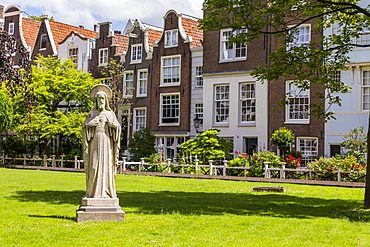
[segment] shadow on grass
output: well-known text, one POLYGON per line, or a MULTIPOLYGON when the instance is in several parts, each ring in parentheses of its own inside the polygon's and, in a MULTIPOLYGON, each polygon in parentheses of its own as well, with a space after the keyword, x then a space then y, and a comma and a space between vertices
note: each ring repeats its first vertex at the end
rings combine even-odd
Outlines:
MULTIPOLYGON (((306 219, 316 217, 321 217, 341 219, 348 219, 352 221, 359 221, 370 222, 370 213, 360 209, 363 206, 361 201, 334 199, 328 199, 308 197, 301 197, 293 195, 274 193, 216 193, 186 192, 156 191, 154 192, 122 192, 118 194, 122 208, 127 213, 157 214, 178 213, 184 215, 222 215, 226 214, 241 215, 252 215, 306 219)), ((81 199, 85 192, 81 190, 76 191, 19 191, 13 196, 7 199, 13 199, 22 202, 45 202, 55 204, 69 204, 76 205, 76 208, 81 204, 81 199)))

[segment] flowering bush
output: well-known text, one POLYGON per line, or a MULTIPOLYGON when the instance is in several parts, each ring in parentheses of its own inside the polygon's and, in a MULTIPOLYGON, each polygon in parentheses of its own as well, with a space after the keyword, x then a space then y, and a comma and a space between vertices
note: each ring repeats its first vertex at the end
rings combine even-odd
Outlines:
POLYGON ((299 168, 301 165, 301 158, 299 157, 297 158, 291 155, 287 155, 285 159, 285 161, 286 165, 285 163, 286 168, 299 168))
POLYGON ((364 181, 365 177, 364 174, 354 173, 360 171, 366 171, 366 165, 362 163, 357 163, 358 158, 354 156, 350 156, 343 158, 338 157, 326 158, 321 158, 315 161, 308 164, 307 167, 316 172, 312 175, 314 179, 333 180, 337 180, 337 174, 333 172, 338 170, 347 171, 351 173, 345 173, 341 175, 344 181, 364 181))
POLYGON ((241 170, 233 170, 229 169, 228 171, 229 175, 240 175, 238 176, 246 175, 256 177, 262 177, 264 168, 264 162, 269 162, 271 167, 276 167, 280 165, 280 161, 278 156, 274 153, 269 151, 254 153, 250 155, 237 151, 233 152, 239 156, 234 159, 229 161, 228 166, 233 167, 250 167, 246 174, 241 170))

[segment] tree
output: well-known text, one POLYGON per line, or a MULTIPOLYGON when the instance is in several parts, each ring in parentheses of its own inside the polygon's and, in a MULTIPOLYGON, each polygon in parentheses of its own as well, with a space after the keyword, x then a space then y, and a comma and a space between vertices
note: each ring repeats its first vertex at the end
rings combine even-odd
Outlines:
POLYGON ((341 145, 341 147, 345 148, 345 157, 352 156, 356 157, 358 162, 364 162, 365 158, 364 155, 367 151, 367 137, 365 132, 364 134, 364 128, 362 125, 361 127, 357 127, 351 130, 350 133, 344 136, 343 141, 340 145, 341 145))
POLYGON ((232 151, 232 146, 230 150, 230 146, 233 144, 227 142, 219 137, 220 130, 215 129, 211 129, 204 132, 198 135, 197 135, 195 139, 190 139, 185 142, 181 144, 181 151, 178 158, 187 157, 191 155, 193 157, 197 157, 197 158, 201 164, 208 164, 208 160, 218 160, 223 159, 228 156, 228 152, 224 151, 232 151))
MULTIPOLYGON (((319 94, 315 96, 326 101, 327 105, 340 104, 341 100, 336 93, 346 93, 350 89, 345 83, 337 81, 331 76, 335 71, 345 69, 345 64, 349 62, 347 53, 355 47, 366 46, 352 43, 353 37, 359 37, 360 33, 366 30, 370 22, 370 12, 365 8, 360 7, 357 0, 294 0, 286 1, 236 0, 232 1, 226 0, 205 0, 205 7, 206 15, 201 21, 201 26, 205 31, 216 30, 227 27, 236 30, 246 28, 248 32, 242 32, 231 37, 230 41, 239 43, 248 42, 262 36, 274 36, 280 38, 282 45, 269 56, 269 62, 264 66, 256 67, 252 74, 260 81, 272 81, 281 77, 294 79, 294 83, 303 90, 310 89, 310 83, 320 85, 326 89, 326 94, 319 94), (316 21, 314 27, 318 33, 334 25, 338 32, 327 35, 317 42, 311 42, 306 45, 297 46, 287 49, 287 44, 292 42, 298 26, 312 20, 316 21)), ((323 104, 310 104, 310 111, 313 116, 329 119, 333 117, 333 113, 326 109, 323 104)), ((287 102, 287 98, 283 98, 283 106, 287 102)))
MULTIPOLYGON (((264 81, 276 80, 281 77, 294 78, 294 83, 304 91, 310 88, 309 82, 322 86, 325 90, 325 95, 319 94, 315 96, 325 100, 329 108, 325 109, 324 104, 310 104, 311 114, 326 119, 334 118, 333 113, 328 110, 332 104, 341 105, 341 99, 336 93, 346 93, 350 89, 345 83, 336 81, 331 75, 336 71, 345 69, 345 64, 349 62, 347 53, 355 47, 368 47, 370 44, 364 45, 352 43, 354 37, 359 37, 361 33, 366 31, 370 23, 370 12, 368 6, 362 7, 359 0, 294 0, 284 1, 280 0, 274 1, 248 0, 205 0, 204 9, 207 15, 201 21, 201 26, 205 31, 216 30, 226 27, 236 30, 246 28, 247 32, 233 36, 229 41, 238 43, 249 42, 263 35, 280 37, 283 45, 269 56, 269 63, 264 66, 258 67, 251 73, 259 80, 264 81), (319 33, 335 25, 337 31, 326 35, 317 43, 312 42, 307 45, 297 46, 290 49, 285 48, 288 43, 294 40, 294 29, 302 24, 314 20, 315 28, 319 33)), ((365 208, 370 208, 370 177, 367 177, 365 195, 365 208)), ((367 168, 367 174, 370 174, 370 164, 367 168)), ((368 149, 368 162, 370 162, 370 154, 368 149)), ((282 100, 287 102, 286 98, 282 100)))
POLYGON ((154 153, 156 152, 154 146, 156 137, 150 132, 149 128, 145 127, 146 128, 142 128, 139 130, 134 132, 132 138, 130 138, 129 143, 129 152, 134 154, 132 160, 135 161, 140 161, 140 158, 148 157, 154 153))
POLYGON ((294 141, 295 139, 293 132, 285 127, 281 127, 273 133, 270 139, 271 143, 277 145, 282 154, 283 157, 285 153, 285 152, 294 141))
MULTIPOLYGON (((98 81, 93 79, 90 74, 75 69, 75 64, 70 60, 63 61, 50 56, 46 57, 38 56, 35 61, 36 65, 32 67, 32 80, 27 87, 33 88, 33 93, 35 100, 35 105, 32 111, 25 114, 16 110, 15 115, 17 122, 15 129, 18 134, 36 134, 45 140, 47 154, 49 151, 51 140, 59 136, 62 136, 74 139, 76 143, 81 143, 81 128, 87 113, 92 105, 89 95, 90 90, 98 81)), ((18 93, 12 97, 12 104, 18 109, 27 104, 24 99, 24 91, 18 89, 18 93)))
POLYGON ((10 130, 13 124, 13 109, 9 99, 5 92, 2 90, 0 90, 0 133, 5 133, 9 130, 10 130))

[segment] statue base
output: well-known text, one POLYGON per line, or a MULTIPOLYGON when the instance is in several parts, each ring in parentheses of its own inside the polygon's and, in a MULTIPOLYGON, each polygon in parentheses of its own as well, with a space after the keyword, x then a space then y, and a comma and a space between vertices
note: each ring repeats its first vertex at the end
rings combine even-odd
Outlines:
POLYGON ((82 204, 76 212, 77 223, 78 222, 98 221, 102 222, 113 221, 119 221, 123 222, 125 219, 125 213, 119 205, 119 198, 82 198, 82 204))

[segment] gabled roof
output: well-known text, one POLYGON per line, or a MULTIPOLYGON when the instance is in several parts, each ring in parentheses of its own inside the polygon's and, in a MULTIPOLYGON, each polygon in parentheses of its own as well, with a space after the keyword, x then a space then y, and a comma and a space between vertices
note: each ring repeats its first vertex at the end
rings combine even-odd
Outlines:
POLYGON ((112 45, 118 45, 117 50, 115 55, 120 55, 127 51, 128 47, 128 36, 117 33, 114 33, 114 35, 112 41, 112 45))
POLYGON ((31 50, 33 50, 37 36, 39 30, 40 22, 35 20, 31 18, 27 18, 23 17, 22 20, 22 30, 25 42, 26 42, 27 46, 31 47, 31 50))
POLYGON ((182 17, 182 25, 184 29, 187 36, 191 36, 192 37, 192 41, 190 45, 192 47, 199 47, 203 46, 202 41, 203 43, 203 30, 200 30, 198 26, 199 26, 198 18, 193 17, 183 14, 182 17))
POLYGON ((78 27, 59 22, 53 21, 54 20, 49 20, 50 26, 51 31, 53 36, 54 42, 57 49, 58 51, 59 43, 62 41, 73 31, 74 31, 87 38, 93 39, 97 38, 96 37, 97 32, 80 27, 78 27))

